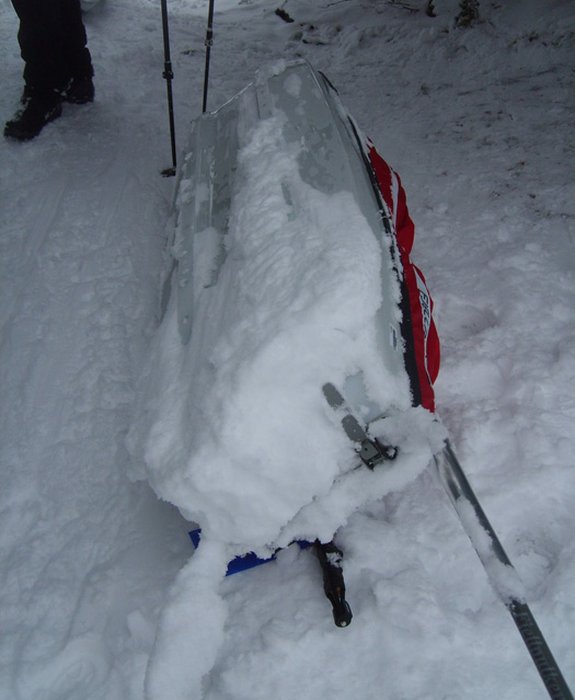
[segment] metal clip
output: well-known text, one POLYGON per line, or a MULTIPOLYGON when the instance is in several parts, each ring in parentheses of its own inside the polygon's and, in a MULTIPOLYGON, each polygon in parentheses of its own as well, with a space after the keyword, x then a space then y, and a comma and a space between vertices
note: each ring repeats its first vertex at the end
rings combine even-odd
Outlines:
POLYGON ((361 441, 361 445, 358 453, 362 461, 368 468, 373 470, 378 465, 385 461, 394 460, 396 457, 398 451, 396 447, 384 445, 377 440, 373 440, 366 438, 361 441))

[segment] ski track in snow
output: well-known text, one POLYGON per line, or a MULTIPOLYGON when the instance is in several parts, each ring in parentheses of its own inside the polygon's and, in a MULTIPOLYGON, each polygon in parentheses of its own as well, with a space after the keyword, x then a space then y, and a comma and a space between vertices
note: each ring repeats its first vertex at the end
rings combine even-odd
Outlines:
MULTIPOLYGON (((181 588, 191 550, 181 516, 143 485, 127 481, 128 458, 124 446, 136 376, 156 322, 159 278, 173 183, 157 175, 169 158, 159 6, 150 0, 105 0, 85 18, 96 69, 97 102, 85 107, 65 106, 65 115, 29 144, 0 143, 0 476, 0 698, 8 700, 143 700, 147 662, 152 658, 149 698, 175 700, 169 681, 170 668, 182 679, 195 621, 180 620, 180 637, 154 642, 164 600, 175 614, 195 593, 181 588)), ((486 21, 468 31, 452 30, 456 1, 436 2, 439 15, 435 20, 374 0, 321 3, 287 0, 284 7, 298 21, 284 24, 263 1, 227 2, 218 5, 209 100, 213 108, 236 93, 266 61, 303 56, 327 74, 362 127, 402 177, 417 230, 414 259, 423 269, 434 297, 443 353, 437 404, 477 493, 525 584, 532 609, 569 682, 575 686, 575 574, 573 461, 575 404, 573 137, 575 16, 568 0, 533 0, 518 7, 481 3, 486 21)), ((214 648, 213 669, 202 681, 202 696, 210 700, 341 697, 400 699, 541 698, 544 693, 527 653, 430 472, 353 517, 337 541, 346 549, 346 582, 355 617, 349 630, 335 630, 312 554, 289 547, 276 563, 224 581, 219 588, 228 612, 208 641, 214 648)), ((169 3, 179 149, 185 143, 187 123, 200 109, 206 0, 174 0, 169 3)), ((12 7, 0 5, 2 113, 7 118, 19 100, 21 69, 12 7)))

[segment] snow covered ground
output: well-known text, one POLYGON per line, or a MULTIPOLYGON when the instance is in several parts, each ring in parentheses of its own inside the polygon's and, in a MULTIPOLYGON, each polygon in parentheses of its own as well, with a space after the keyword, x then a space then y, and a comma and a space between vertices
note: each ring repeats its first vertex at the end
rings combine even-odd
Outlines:
MULTIPOLYGON (((219 553, 208 546, 199 549, 193 571, 185 521, 172 505, 161 502, 144 482, 130 482, 126 443, 137 378, 158 319, 159 280, 174 183, 158 175, 169 159, 159 2, 104 0, 85 17, 96 70, 97 102, 85 107, 65 106, 65 115, 28 144, 0 143, 0 455, 0 697, 9 700, 136 700, 293 698, 429 699, 542 698, 546 695, 512 622, 496 596, 431 471, 353 516, 338 538, 346 551, 346 580, 355 618, 349 630, 335 629, 312 554, 289 547, 274 564, 227 579, 217 592, 210 586, 219 553)), ((414 255, 433 292, 443 353, 437 404, 476 492, 525 584, 530 605, 569 683, 575 686, 575 528, 573 460, 575 404, 575 226, 572 118, 574 104, 575 12, 569 0, 532 0, 519 4, 482 3, 483 22, 466 31, 452 28, 457 2, 436 0, 436 19, 381 0, 283 3, 296 22, 284 23, 264 0, 217 0, 209 106, 215 108, 251 80, 258 66, 284 58, 305 57, 330 77, 348 108, 403 179, 417 232, 414 255)), ((201 104, 206 0, 174 0, 169 3, 179 149, 201 104)), ((0 5, 2 114, 9 118, 21 92, 16 19, 8 2, 0 5)))

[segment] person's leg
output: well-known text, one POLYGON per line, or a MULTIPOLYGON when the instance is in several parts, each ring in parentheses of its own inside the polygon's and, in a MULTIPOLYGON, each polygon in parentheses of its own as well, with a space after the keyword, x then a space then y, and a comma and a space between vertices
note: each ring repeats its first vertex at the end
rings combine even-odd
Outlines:
POLYGON ((5 124, 4 136, 22 140, 34 138, 46 124, 62 114, 62 97, 71 102, 82 103, 93 101, 94 89, 92 79, 93 72, 90 54, 86 45, 86 34, 82 19, 79 0, 11 0, 20 21, 18 36, 22 57, 25 61, 24 76, 25 86, 22 100, 24 108, 5 124))
POLYGON ((76 78, 93 77, 93 70, 90 52, 87 47, 87 38, 81 12, 80 0, 60 0, 61 23, 63 35, 63 53, 64 61, 70 72, 71 77, 76 78))
POLYGON ((22 57, 25 63, 24 78, 27 93, 36 93, 44 95, 63 88, 70 76, 65 64, 64 41, 62 27, 62 0, 11 0, 20 21, 18 36, 22 57))
POLYGON ((87 38, 81 12, 80 0, 60 0, 63 37, 63 59, 69 73, 68 82, 63 91, 63 96, 67 101, 80 104, 92 101, 94 97, 94 88, 92 78, 94 73, 90 53, 87 47, 87 38))

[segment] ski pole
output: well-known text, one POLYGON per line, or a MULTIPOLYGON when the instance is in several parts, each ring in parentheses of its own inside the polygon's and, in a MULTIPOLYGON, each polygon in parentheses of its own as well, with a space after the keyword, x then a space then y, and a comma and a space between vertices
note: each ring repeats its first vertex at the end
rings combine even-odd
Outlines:
POLYGON ((507 567, 507 573, 518 579, 516 571, 509 559, 469 483, 448 440, 443 450, 434 457, 439 477, 458 515, 460 520, 478 555, 494 588, 511 614, 551 699, 556 700, 573 700, 573 696, 527 604, 516 595, 505 594, 497 577, 497 565, 507 567), (475 519, 469 517, 469 506, 471 506, 475 519), (486 544, 485 535, 489 538, 486 544), (494 566, 493 556, 496 560, 494 566))
POLYGON ((169 124, 171 145, 172 161, 172 167, 163 170, 162 175, 167 177, 176 175, 176 168, 177 164, 176 155, 176 148, 172 84, 173 75, 170 52, 170 46, 168 20, 167 5, 167 0, 161 0, 162 25, 164 49, 164 66, 163 77, 166 81, 169 124))
POLYGON ((205 42, 206 49, 205 68, 203 92, 202 113, 205 113, 207 109, 207 102, 208 86, 211 52, 211 48, 213 44, 213 20, 215 0, 210 0, 209 4, 207 28, 205 42))

